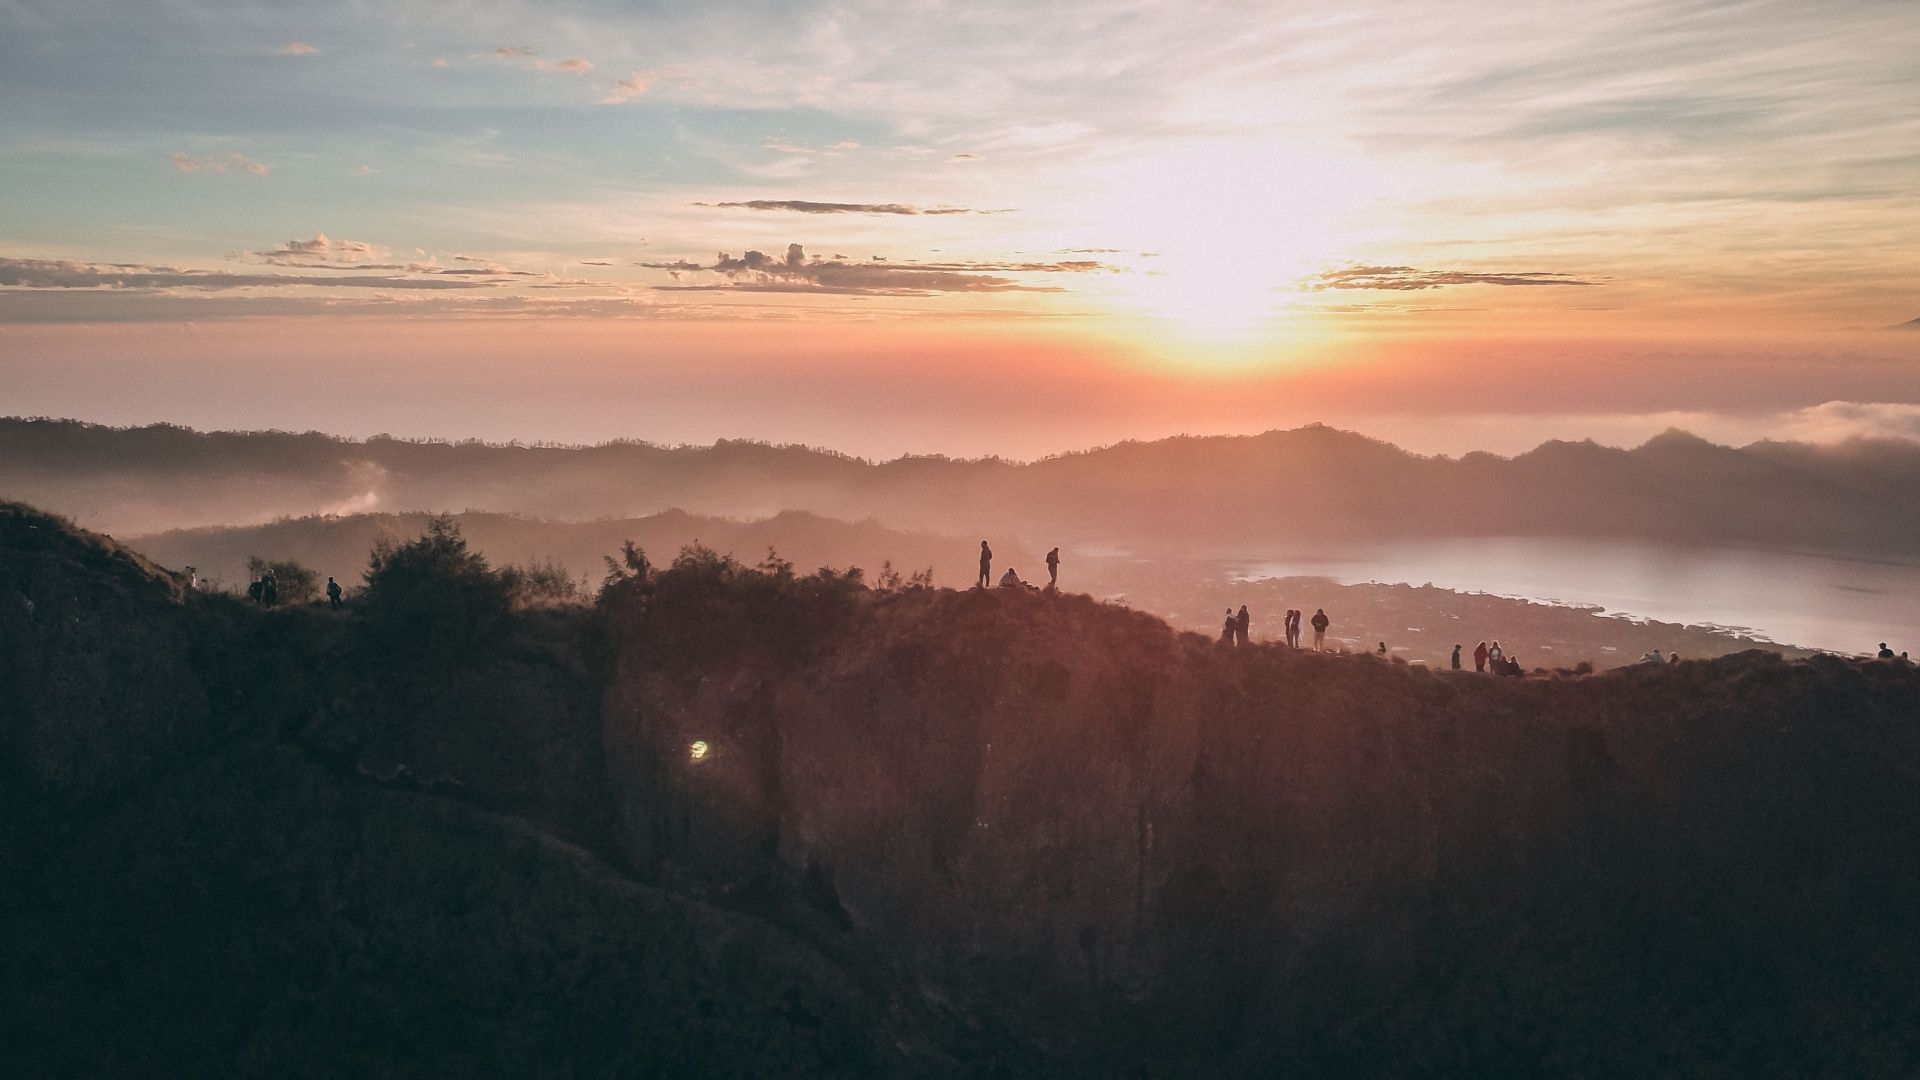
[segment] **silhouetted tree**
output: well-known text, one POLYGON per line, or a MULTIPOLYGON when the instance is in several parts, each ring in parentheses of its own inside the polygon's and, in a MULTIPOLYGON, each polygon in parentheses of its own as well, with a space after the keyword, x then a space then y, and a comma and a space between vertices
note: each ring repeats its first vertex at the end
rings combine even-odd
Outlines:
POLYGON ((422 536, 400 545, 383 539, 370 554, 363 608, 373 625, 375 640, 384 648, 396 654, 456 656, 496 641, 505 627, 513 591, 508 576, 492 569, 483 555, 471 550, 456 524, 443 515, 432 518, 422 536))
POLYGON ((580 599, 582 592, 581 583, 573 578, 564 566, 550 559, 539 563, 529 562, 525 567, 510 565, 502 567, 498 572, 513 601, 519 604, 564 603, 580 599))

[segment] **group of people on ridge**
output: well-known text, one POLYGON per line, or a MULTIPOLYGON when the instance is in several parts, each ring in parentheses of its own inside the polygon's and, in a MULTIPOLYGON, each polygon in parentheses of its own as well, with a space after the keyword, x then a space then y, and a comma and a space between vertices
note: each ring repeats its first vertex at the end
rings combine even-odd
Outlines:
MULTIPOLYGON (((993 553, 987 541, 983 539, 980 544, 978 588, 987 588, 993 584, 991 572, 993 553)), ((1022 579, 1014 568, 1008 566, 997 584, 1003 588, 1026 588, 1038 591, 1039 587, 1022 579)), ((1060 563, 1059 547, 1055 546, 1046 554, 1045 561, 1049 575, 1048 590, 1057 590, 1058 571, 1060 563)))
MULTIPOLYGON (((1490 645, 1485 640, 1479 643, 1473 653, 1474 671, 1484 673, 1490 671, 1499 676, 1521 677, 1525 673, 1516 658, 1508 655, 1496 639, 1490 645)), ((1462 644, 1456 644, 1452 650, 1450 665, 1452 670, 1462 670, 1462 644)))
MULTIPOLYGON (((263 572, 262 576, 249 584, 247 595, 252 602, 265 607, 277 606, 279 598, 279 587, 276 572, 270 567, 263 572)), ((329 576, 324 590, 331 610, 339 611, 342 606, 343 589, 333 576, 329 576)), ((192 583, 197 586, 197 574, 192 583)))
MULTIPOLYGON (((1220 639, 1221 645, 1246 646, 1249 642, 1250 613, 1244 604, 1236 611, 1227 609, 1220 639)), ((1283 634, 1286 646, 1301 649, 1303 612, 1297 609, 1288 609, 1283 616, 1283 634)), ((1324 637, 1330 621, 1323 609, 1317 609, 1310 623, 1314 630, 1313 648, 1317 651, 1324 650, 1324 637)))

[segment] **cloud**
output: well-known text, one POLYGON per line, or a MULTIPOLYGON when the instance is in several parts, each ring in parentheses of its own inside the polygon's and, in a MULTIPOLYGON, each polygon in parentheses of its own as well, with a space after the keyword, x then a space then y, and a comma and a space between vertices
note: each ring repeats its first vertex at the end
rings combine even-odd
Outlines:
POLYGON ((391 258, 389 250, 369 242, 348 240, 333 240, 323 233, 316 233, 311 240, 292 239, 272 250, 246 253, 249 260, 271 264, 312 266, 316 264, 337 264, 348 267, 385 261, 391 258))
POLYGON ((438 69, 445 69, 450 66, 449 62, 444 58, 435 58, 431 63, 432 67, 438 69))
POLYGON ((700 207, 746 209, 761 211, 784 211, 808 214, 860 214, 922 216, 1004 213, 1008 211, 947 207, 922 208, 899 203, 845 203, 802 200, 748 200, 711 203, 698 202, 692 205, 700 207))
POLYGON ((148 264, 99 264, 60 260, 25 259, 0 257, 0 287, 32 289, 181 290, 208 291, 295 286, 430 290, 486 288, 496 281, 441 280, 437 277, 413 277, 382 274, 334 276, 288 275, 195 270, 148 264))
POLYGON ((862 149, 862 144, 853 140, 845 139, 823 146, 812 146, 793 142, 782 138, 773 137, 762 140, 761 147, 781 154, 800 155, 836 156, 862 149))
MULTIPOLYGON (((538 57, 536 50, 529 46, 515 45, 495 48, 490 55, 503 62, 518 63, 522 70, 573 75, 584 75, 594 70, 594 64, 587 59, 575 57, 554 61, 538 57)), ((447 67, 444 60, 434 60, 434 67, 447 67)))
POLYGON ((616 81, 598 103, 604 105, 617 105, 622 104, 635 97, 645 94, 649 88, 652 76, 646 72, 634 72, 626 79, 616 81))
POLYGON ((1311 290, 1335 290, 1344 289, 1369 290, 1413 291, 1463 285, 1540 286, 1598 286, 1604 283, 1553 272, 1479 272, 1452 270, 1425 270, 1404 266, 1368 266, 1360 265, 1325 272, 1307 280, 1311 290))
POLYGON ((354 171, 354 175, 359 176, 367 176, 375 174, 378 171, 369 165, 364 163, 357 166, 354 171))
POLYGON ((683 260, 636 264, 646 268, 670 271, 678 283, 684 273, 706 273, 721 276, 726 281, 653 287, 664 291, 755 291, 877 296, 926 296, 942 293, 1061 292, 1059 287, 1026 284, 1004 275, 1011 273, 1085 272, 1109 268, 1090 261, 1047 263, 896 263, 876 256, 866 263, 808 257, 801 244, 789 244, 783 257, 752 250, 737 258, 721 252, 710 265, 683 260))
POLYGON ((312 55, 320 51, 313 46, 304 42, 294 41, 283 46, 276 51, 279 55, 294 56, 301 56, 312 55))
POLYGON ((946 159, 949 163, 959 163, 984 160, 978 155, 967 153, 957 153, 950 156, 946 159))
POLYGON ((1837 442, 1858 438, 1894 439, 1920 441, 1920 404, 1831 401, 1798 410, 1783 418, 1781 433, 1787 439, 1810 442, 1837 442))
POLYGON ((169 158, 176 170, 186 173, 217 173, 242 172, 253 175, 265 175, 271 172, 271 166, 236 152, 214 157, 196 157, 184 152, 174 152, 169 158))
POLYGON ((467 319, 580 319, 752 317, 737 309, 718 311, 702 305, 658 303, 649 297, 529 297, 506 294, 484 295, 471 292, 336 296, 202 292, 77 290, 0 290, 0 324, 147 323, 275 317, 467 319))

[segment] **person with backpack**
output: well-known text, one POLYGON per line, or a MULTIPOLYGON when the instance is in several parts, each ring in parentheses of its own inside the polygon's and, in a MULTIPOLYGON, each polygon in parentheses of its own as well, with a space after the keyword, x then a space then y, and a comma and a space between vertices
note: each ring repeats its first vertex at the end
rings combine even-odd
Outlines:
POLYGON ((1323 608, 1317 608, 1315 616, 1310 620, 1315 632, 1315 642, 1314 647, 1315 651, 1324 651, 1324 636, 1331 623, 1323 608))
POLYGON ((1047 553, 1045 561, 1049 575, 1049 589, 1057 588, 1057 582, 1058 568, 1060 563, 1059 548, 1056 546, 1047 553))
POLYGON ((342 589, 334 577, 329 576, 327 581, 326 592, 332 610, 338 611, 341 607, 342 589))

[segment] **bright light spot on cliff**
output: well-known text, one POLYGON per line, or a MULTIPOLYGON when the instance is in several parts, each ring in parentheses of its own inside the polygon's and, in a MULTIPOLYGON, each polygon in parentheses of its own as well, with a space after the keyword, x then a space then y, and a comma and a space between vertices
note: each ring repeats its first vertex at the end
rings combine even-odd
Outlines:
POLYGON ((702 740, 696 740, 690 744, 689 749, 690 761, 697 763, 706 760, 710 751, 708 743, 702 740))

